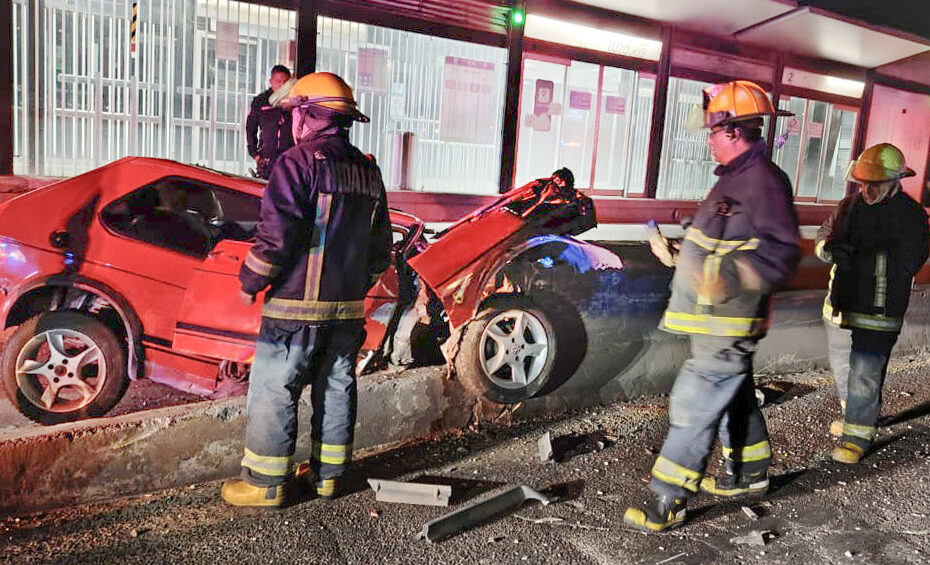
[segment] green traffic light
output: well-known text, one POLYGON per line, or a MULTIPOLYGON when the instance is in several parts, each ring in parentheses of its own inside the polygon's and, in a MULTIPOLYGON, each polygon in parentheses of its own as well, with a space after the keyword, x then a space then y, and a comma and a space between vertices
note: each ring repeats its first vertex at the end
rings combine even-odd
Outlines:
POLYGON ((519 25, 523 24, 525 16, 523 12, 518 10, 513 10, 511 14, 511 23, 514 25, 519 25))

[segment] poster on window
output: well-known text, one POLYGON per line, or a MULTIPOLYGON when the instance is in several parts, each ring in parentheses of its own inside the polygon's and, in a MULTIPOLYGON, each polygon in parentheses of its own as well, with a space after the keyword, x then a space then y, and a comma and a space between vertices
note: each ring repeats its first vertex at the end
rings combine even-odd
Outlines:
POLYGON ((360 47, 357 53, 358 58, 356 84, 356 89, 382 94, 387 94, 388 76, 388 51, 382 48, 360 47))
POLYGON ((607 95, 605 99, 605 111, 609 114, 624 114, 626 110, 626 98, 624 97, 607 95))
POLYGON ((239 39, 238 24, 226 22, 216 22, 216 58, 220 60, 230 60, 234 61, 238 60, 239 54, 239 39))
POLYGON ((495 88, 496 84, 494 63, 451 56, 446 56, 444 61, 440 124, 440 140, 447 141, 488 144, 493 143, 497 111, 495 88))

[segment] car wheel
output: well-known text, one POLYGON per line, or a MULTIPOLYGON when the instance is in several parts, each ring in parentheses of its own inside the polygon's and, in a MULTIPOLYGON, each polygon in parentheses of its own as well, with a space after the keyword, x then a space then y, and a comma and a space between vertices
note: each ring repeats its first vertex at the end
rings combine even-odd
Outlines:
POLYGON ((459 352, 455 361, 457 375, 465 388, 475 395, 482 395, 495 402, 513 404, 550 391, 562 383, 555 375, 562 375, 570 355, 569 335, 558 336, 553 321, 558 317, 551 307, 543 307, 524 297, 515 296, 496 300, 466 327, 459 352))
POLYGON ((6 344, 0 363, 0 370, 7 395, 20 412, 34 421, 48 425, 103 415, 117 403, 125 392, 128 383, 124 348, 111 330, 99 320, 74 311, 56 311, 33 317, 21 325, 6 344))

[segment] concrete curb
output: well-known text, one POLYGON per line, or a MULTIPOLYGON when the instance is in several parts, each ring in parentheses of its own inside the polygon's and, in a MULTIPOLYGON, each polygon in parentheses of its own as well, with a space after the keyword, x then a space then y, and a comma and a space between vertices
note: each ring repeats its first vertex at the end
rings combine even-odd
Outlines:
MULTIPOLYGON (((238 472, 246 421, 244 397, 171 407, 111 418, 92 420, 0 436, 0 514, 17 514, 107 499, 235 476, 238 472)), ((360 455, 376 453, 419 438, 467 426, 473 409, 457 384, 441 377, 441 369, 427 368, 405 372, 402 379, 387 375, 374 375, 359 380, 359 419, 356 429, 355 448, 360 455)), ((309 397, 306 393, 301 402, 297 457, 306 458, 309 454, 309 397)))

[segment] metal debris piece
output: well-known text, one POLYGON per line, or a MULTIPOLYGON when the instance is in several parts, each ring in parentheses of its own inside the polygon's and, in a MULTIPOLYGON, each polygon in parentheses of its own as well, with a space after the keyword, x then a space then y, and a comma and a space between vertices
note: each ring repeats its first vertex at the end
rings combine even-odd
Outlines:
POLYGON ((433 542, 449 537, 475 526, 521 507, 527 499, 535 499, 545 505, 551 501, 547 497, 534 489, 525 485, 521 485, 492 497, 482 500, 440 517, 425 524, 418 537, 433 542))
POLYGON ((523 521, 529 522, 535 524, 541 524, 560 523, 564 521, 562 518, 554 517, 547 517, 536 519, 530 518, 515 514, 514 517, 523 521))
POLYGON ((367 481, 375 493, 376 500, 382 502, 388 502, 438 506, 448 506, 452 491, 451 486, 445 485, 418 483, 410 483, 371 478, 367 481))
POLYGON ((766 534, 772 534, 769 530, 753 530, 746 535, 730 538, 729 542, 737 545, 742 544, 758 546, 764 546, 766 543, 766 534))
POLYGON ((757 513, 750 508, 746 506, 742 506, 741 509, 749 518, 753 520, 757 520, 759 517, 757 513))
POLYGON ((537 443, 539 460, 542 462, 552 461, 554 457, 550 433, 547 432, 538 439, 537 443))

